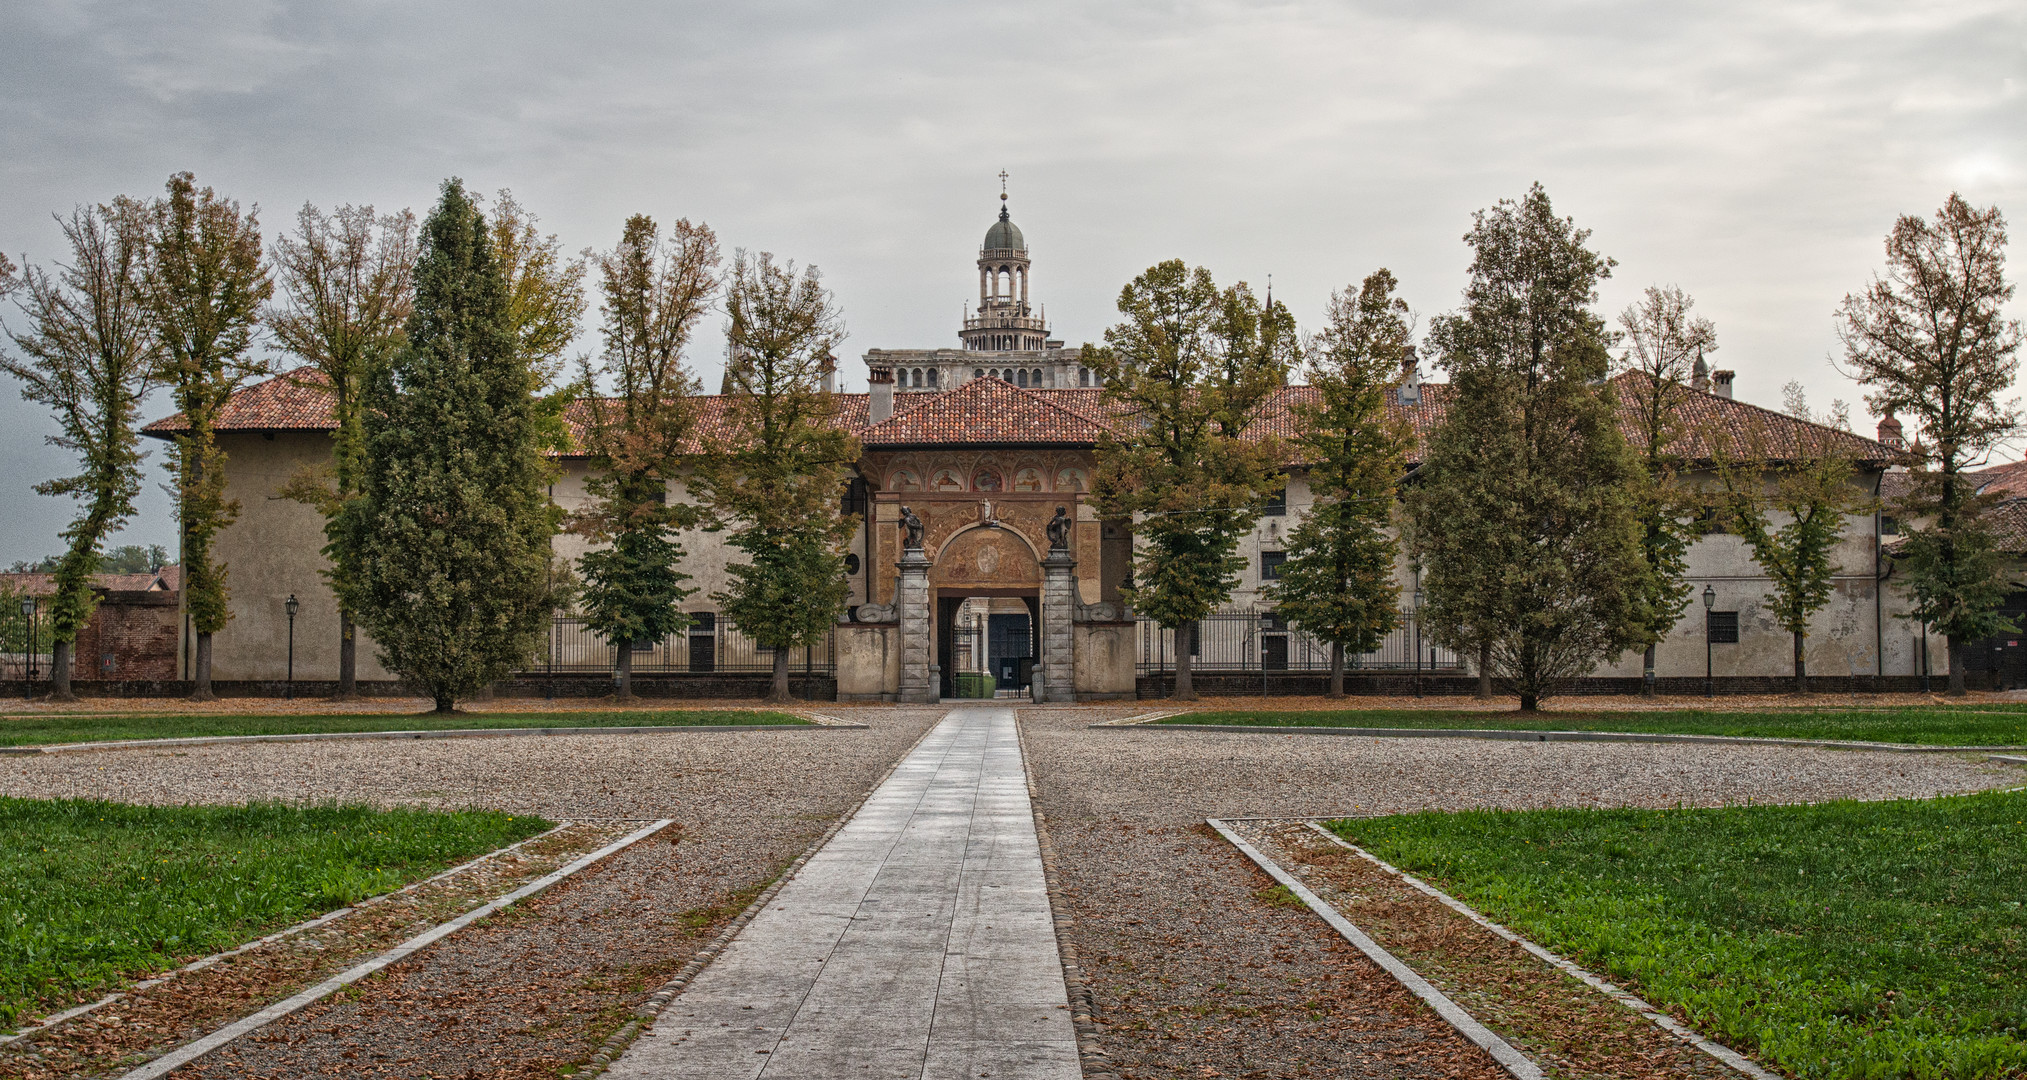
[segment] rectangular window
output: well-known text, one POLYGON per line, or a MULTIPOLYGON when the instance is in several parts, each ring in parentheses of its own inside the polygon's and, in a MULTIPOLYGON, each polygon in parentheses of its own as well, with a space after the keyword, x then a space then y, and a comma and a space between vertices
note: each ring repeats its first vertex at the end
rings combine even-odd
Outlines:
POLYGON ((1267 496, 1263 509, 1264 516, 1276 517, 1287 516, 1287 502, 1285 487, 1275 491, 1267 496))
POLYGON ((1266 581, 1277 580, 1280 575, 1280 569, 1286 560, 1286 553, 1279 551, 1262 551, 1261 556, 1261 580, 1266 581))
POLYGON ((1735 611, 1708 611, 1707 616, 1707 630, 1708 640, 1714 644, 1735 644, 1739 642, 1739 613, 1735 611))
POLYGON ((1900 535, 1900 527, 1897 518, 1888 515, 1881 518, 1880 535, 1890 537, 1900 535))

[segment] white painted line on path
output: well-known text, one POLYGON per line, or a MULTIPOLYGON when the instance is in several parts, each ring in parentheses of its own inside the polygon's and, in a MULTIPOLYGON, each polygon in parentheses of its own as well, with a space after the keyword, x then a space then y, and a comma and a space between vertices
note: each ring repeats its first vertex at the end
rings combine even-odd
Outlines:
POLYGON ((1520 946, 1531 954, 1613 998, 1618 1003, 1637 1012, 1673 1035, 1726 1065, 1757 1080, 1780 1080, 1776 1076, 1735 1051, 1706 1039, 1631 993, 1494 922, 1442 891, 1395 867, 1312 821, 1307 826, 1331 842, 1353 852, 1499 936, 1520 946))
POLYGON ((1467 1039, 1485 1050, 1517 1080, 1546 1080, 1542 1070, 1497 1034, 1483 1025, 1441 991, 1377 943, 1314 892, 1227 827, 1223 820, 1208 818, 1207 823, 1324 920, 1341 935, 1415 994, 1467 1039))
POLYGON ((533 882, 446 923, 440 924, 363 963, 121 1075, 117 1080, 152 1080, 201 1057, 242 1036, 274 1022, 419 951, 454 932, 544 890, 607 857, 674 824, 672 819, 660 819, 533 882))

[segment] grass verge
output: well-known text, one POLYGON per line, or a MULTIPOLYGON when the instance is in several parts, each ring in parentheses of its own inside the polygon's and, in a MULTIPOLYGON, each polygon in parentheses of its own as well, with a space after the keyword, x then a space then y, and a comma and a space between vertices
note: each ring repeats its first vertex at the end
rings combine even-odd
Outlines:
POLYGON ((1447 710, 1227 710, 1192 712, 1157 722, 1164 724, 1210 724, 1256 726, 1581 731, 1710 735, 1905 743, 1921 745, 2027 746, 2027 708, 1987 707, 1913 706, 1876 709, 1812 709, 1733 711, 1674 710, 1643 712, 1592 711, 1547 713, 1523 718, 1518 713, 1447 710))
POLYGON ((2027 792, 1998 792, 1930 800, 1712 809, 1430 813, 1332 822, 1334 831, 1408 871, 1426 878, 1545 946, 1634 985, 1640 994, 1711 1035, 1801 1077, 2012 1077, 2027 1069, 2027 925, 2019 883, 2027 869, 2027 792))
POLYGON ((22 1013, 78 999, 128 978, 162 970, 394 888, 552 827, 540 818, 487 811, 378 810, 356 805, 141 806, 94 800, 37 800, 0 797, 0 1027, 11 1026, 22 1013))
POLYGON ((85 716, 57 714, 0 717, 0 746, 44 745, 79 742, 163 738, 390 731, 500 729, 554 727, 699 726, 807 726, 808 720, 778 711, 736 710, 652 710, 438 715, 434 714, 218 715, 146 714, 85 716))

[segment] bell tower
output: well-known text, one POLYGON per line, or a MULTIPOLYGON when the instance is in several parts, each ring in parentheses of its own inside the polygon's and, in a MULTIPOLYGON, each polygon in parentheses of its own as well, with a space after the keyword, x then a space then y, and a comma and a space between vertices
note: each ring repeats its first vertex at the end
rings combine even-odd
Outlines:
POLYGON ((1029 298, 1031 261, 1021 230, 1010 221, 1005 184, 1008 175, 1002 170, 1001 206, 997 221, 988 230, 978 255, 979 303, 975 316, 967 317, 960 333, 965 350, 975 352, 1040 352, 1046 348, 1047 330, 1044 319, 1035 317, 1029 298))

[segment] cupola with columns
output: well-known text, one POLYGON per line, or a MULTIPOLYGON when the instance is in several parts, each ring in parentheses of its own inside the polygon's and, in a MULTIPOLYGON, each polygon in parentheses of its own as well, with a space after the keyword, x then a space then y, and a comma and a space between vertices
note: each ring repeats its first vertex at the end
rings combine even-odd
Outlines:
POLYGON ((1004 183, 1007 175, 1002 171, 1002 203, 997 221, 990 227, 981 246, 977 262, 979 274, 979 300, 976 315, 966 318, 960 336, 968 352, 1038 352, 1047 347, 1047 328, 1043 319, 1037 317, 1030 301, 1031 259, 1021 231, 1011 220, 1004 183))

